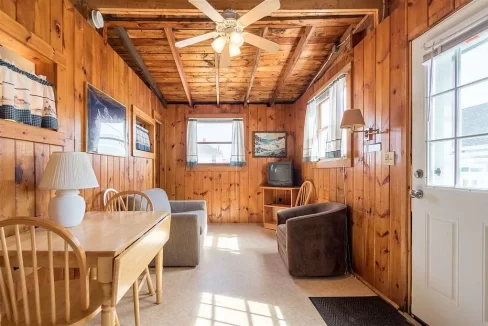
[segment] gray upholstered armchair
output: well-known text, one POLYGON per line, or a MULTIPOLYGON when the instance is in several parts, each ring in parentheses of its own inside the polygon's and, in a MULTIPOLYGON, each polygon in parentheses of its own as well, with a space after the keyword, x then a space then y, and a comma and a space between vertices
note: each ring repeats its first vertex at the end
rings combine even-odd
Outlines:
POLYGON ((155 211, 170 211, 172 218, 171 223, 170 238, 164 247, 163 262, 163 266, 198 266, 203 250, 204 240, 207 233, 207 213, 206 202, 202 200, 169 200, 165 191, 158 188, 143 191, 150 197, 153 203, 155 211))
POLYGON ((278 217, 277 237, 279 253, 292 276, 333 276, 342 275, 346 273, 347 245, 347 206, 339 203, 327 202, 328 203, 313 204, 282 210, 277 213, 278 217))

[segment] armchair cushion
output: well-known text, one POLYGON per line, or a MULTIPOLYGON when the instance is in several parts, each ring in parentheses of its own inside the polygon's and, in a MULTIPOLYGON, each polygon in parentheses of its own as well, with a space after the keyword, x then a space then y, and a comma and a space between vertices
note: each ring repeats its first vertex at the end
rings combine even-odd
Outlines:
POLYGON ((167 194, 164 190, 158 188, 154 188, 154 189, 145 190, 144 192, 151 200, 153 204, 154 211, 158 212, 160 211, 164 211, 171 212, 171 209, 167 194))

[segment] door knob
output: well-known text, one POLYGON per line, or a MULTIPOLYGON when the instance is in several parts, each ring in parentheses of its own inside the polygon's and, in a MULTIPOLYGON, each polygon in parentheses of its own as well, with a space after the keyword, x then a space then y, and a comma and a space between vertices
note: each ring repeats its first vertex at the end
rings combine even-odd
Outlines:
POLYGON ((423 198, 424 194, 422 190, 410 190, 409 194, 411 198, 414 198, 419 199, 423 198))

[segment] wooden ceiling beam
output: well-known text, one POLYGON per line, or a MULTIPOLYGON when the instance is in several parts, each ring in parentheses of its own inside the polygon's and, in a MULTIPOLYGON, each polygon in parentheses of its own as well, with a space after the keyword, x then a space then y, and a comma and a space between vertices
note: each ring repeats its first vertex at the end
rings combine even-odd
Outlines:
MULTIPOLYGON (((122 27, 126 29, 161 29, 165 28, 184 29, 193 29, 191 30, 206 29, 211 30, 215 29, 215 23, 207 18, 172 18, 156 19, 152 18, 146 19, 143 17, 105 17, 107 26, 109 27, 122 27)), ((360 14, 352 14, 350 15, 332 15, 318 16, 296 17, 271 17, 265 18, 249 26, 248 29, 269 27, 270 28, 297 28, 307 26, 321 27, 338 26, 348 26, 358 22, 356 21, 364 16, 360 14)))
MULTIPOLYGON (((252 70, 246 95, 244 101, 244 105, 247 105, 250 97, 251 92, 259 62, 262 53, 262 49, 258 48, 257 49, 256 56, 254 61, 254 65, 252 70)), ((268 27, 265 27, 261 33, 261 37, 265 38, 267 33, 268 33, 268 27)))
MULTIPOLYGON (((85 0, 90 8, 95 8, 105 13, 117 10, 119 11, 123 10, 129 13, 136 13, 139 11, 146 11, 150 10, 154 11, 175 10, 193 10, 196 8, 187 1, 161 0, 85 0)), ((374 9, 378 10, 382 9, 382 0, 289 0, 281 0, 281 10, 346 10, 369 9, 374 9)), ((235 10, 249 10, 260 4, 263 0, 212 0, 211 3, 214 8, 218 10, 232 9, 235 10)))
POLYGON ((184 71, 183 66, 180 55, 175 45, 175 39, 172 28, 165 28, 165 33, 176 65, 184 90, 190 106, 193 106, 193 103, 191 94, 187 79, 184 71))
POLYGON ((215 55, 215 62, 216 80, 216 98, 217 106, 221 105, 220 104, 220 99, 219 80, 219 56, 216 52, 215 55))
POLYGON ((299 42, 292 56, 285 67, 282 71, 282 73, 279 78, 277 86, 275 90, 272 98, 270 102, 270 106, 273 106, 276 102, 284 85, 286 80, 292 72, 302 53, 309 40, 312 35, 315 28, 314 26, 307 26, 304 33, 301 37, 299 42))
POLYGON ((305 90, 304 93, 318 80, 323 76, 335 61, 346 49, 352 48, 345 43, 352 42, 351 38, 353 34, 356 27, 355 25, 351 25, 346 31, 340 39, 335 49, 333 48, 332 52, 331 52, 312 79, 305 90))
POLYGON ((118 35, 122 41, 125 47, 129 54, 137 65, 141 71, 144 77, 146 82, 148 83, 150 88, 154 93, 161 103, 166 109, 167 103, 160 89, 157 85, 147 67, 135 47, 127 33, 125 29, 121 27, 117 27, 116 31, 118 35))

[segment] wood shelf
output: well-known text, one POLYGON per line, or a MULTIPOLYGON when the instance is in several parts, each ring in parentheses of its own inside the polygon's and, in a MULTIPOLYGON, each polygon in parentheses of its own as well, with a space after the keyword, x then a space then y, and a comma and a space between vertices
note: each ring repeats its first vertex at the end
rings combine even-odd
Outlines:
POLYGON ((290 204, 264 204, 264 207, 279 208, 290 208, 293 206, 290 204))
POLYGON ((290 186, 292 187, 277 187, 264 184, 259 187, 262 189, 263 199, 263 218, 262 223, 263 227, 269 229, 276 230, 277 224, 277 212, 281 210, 290 208, 294 207, 298 194, 300 187, 290 186))
POLYGON ((154 153, 155 149, 155 119, 134 105, 133 104, 132 121, 133 128, 132 143, 132 155, 135 157, 140 157, 150 159, 154 159, 155 155, 154 153), (145 128, 149 131, 149 137, 151 150, 150 152, 139 150, 136 147, 137 121, 143 124, 145 128))
POLYGON ((34 142, 47 144, 61 146, 65 146, 65 134, 61 132, 43 128, 33 126, 11 121, 0 119, 0 137, 34 142))

